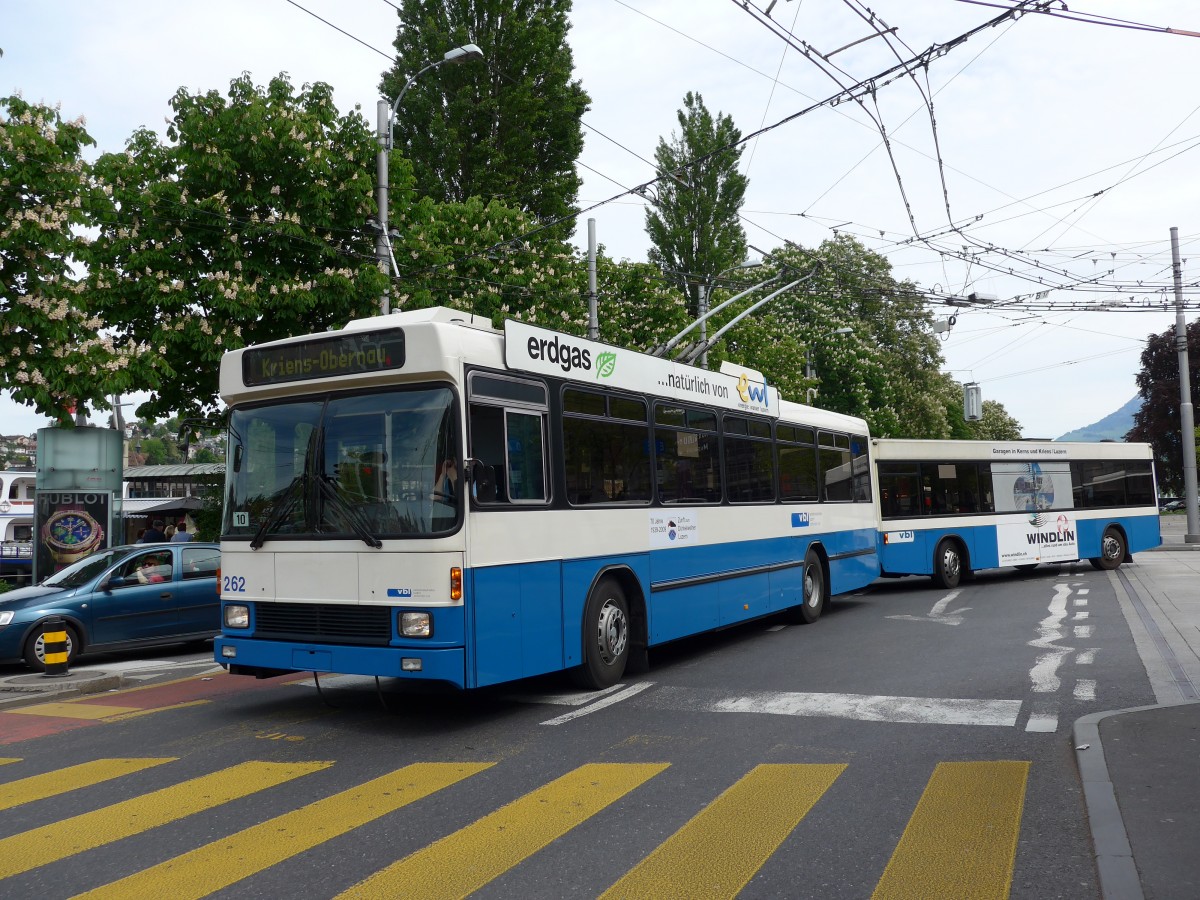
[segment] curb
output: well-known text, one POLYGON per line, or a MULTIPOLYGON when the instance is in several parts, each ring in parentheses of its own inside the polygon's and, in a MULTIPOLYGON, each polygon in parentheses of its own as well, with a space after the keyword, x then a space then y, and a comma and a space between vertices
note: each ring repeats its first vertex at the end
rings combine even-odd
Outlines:
POLYGON ((1160 704, 1090 714, 1077 719, 1073 726, 1072 735, 1075 756, 1082 783, 1102 896, 1108 900, 1141 900, 1145 897, 1105 758, 1099 728, 1102 720, 1119 715, 1195 704, 1200 701, 1185 701, 1176 703, 1160 704))
POLYGON ((57 684, 36 682, 22 684, 18 679, 37 678, 49 683, 55 680, 39 675, 23 675, 0 679, 0 711, 11 708, 29 705, 48 700, 55 701, 119 688, 122 684, 122 676, 118 673, 95 673, 72 682, 64 681, 57 684))

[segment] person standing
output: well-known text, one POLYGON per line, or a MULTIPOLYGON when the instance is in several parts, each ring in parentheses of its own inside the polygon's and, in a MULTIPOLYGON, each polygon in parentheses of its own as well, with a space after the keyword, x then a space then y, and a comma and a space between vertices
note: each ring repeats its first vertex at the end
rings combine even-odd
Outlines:
POLYGON ((189 542, 193 539, 193 535, 187 531, 187 523, 181 520, 177 525, 174 535, 171 535, 170 542, 189 542))
POLYGON ((146 531, 141 542, 146 544, 166 542, 166 537, 163 530, 164 522, 160 519, 156 519, 146 531))

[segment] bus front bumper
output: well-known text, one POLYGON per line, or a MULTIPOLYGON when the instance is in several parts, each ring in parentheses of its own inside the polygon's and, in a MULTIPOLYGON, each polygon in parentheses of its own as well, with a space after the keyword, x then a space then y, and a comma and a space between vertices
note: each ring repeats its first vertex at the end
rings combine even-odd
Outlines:
POLYGON ((298 672, 358 675, 445 682, 460 688, 466 688, 465 650, 457 648, 370 647, 273 641, 220 635, 214 641, 214 660, 228 667, 231 674, 249 675, 261 678, 298 672))

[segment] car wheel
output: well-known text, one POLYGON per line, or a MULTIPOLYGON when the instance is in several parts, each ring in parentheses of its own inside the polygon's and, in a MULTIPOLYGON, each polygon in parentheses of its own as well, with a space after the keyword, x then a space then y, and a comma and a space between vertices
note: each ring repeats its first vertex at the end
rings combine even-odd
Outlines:
MULTIPOLYGON (((27 639, 24 651, 24 660, 28 666, 40 672, 44 672, 46 668, 45 660, 44 635, 42 626, 39 624, 33 634, 27 639)), ((67 662, 68 668, 75 661, 80 644, 75 628, 69 624, 63 624, 67 637, 67 662)))

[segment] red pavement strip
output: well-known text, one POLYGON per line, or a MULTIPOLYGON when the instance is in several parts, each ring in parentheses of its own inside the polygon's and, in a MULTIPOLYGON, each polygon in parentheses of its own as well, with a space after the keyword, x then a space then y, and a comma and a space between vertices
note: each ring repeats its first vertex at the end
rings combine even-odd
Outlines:
POLYGON ((209 676, 194 676, 177 681, 61 701, 48 701, 0 713, 0 746, 57 734, 130 716, 207 702, 226 695, 269 690, 279 685, 303 680, 311 676, 303 674, 261 681, 222 673, 209 676))

